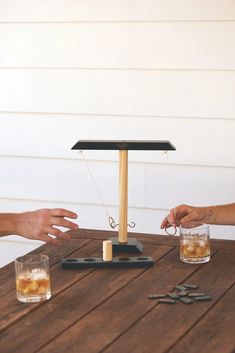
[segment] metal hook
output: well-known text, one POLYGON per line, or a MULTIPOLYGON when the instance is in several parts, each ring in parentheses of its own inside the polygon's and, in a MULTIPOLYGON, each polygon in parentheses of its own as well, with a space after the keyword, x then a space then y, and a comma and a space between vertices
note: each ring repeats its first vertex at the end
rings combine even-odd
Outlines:
POLYGON ((114 228, 118 227, 119 224, 116 224, 113 218, 114 217, 109 216, 108 218, 110 227, 113 229, 116 229, 114 228))
POLYGON ((134 228, 136 225, 136 223, 132 221, 130 225, 129 223, 128 225, 130 228, 134 228))
MULTIPOLYGON (((114 219, 112 218, 114 217, 109 216, 108 218, 110 227, 113 229, 114 229, 120 225, 118 224, 116 224, 114 219)), ((134 228, 136 226, 135 222, 130 222, 132 223, 127 225, 131 228, 134 228)))

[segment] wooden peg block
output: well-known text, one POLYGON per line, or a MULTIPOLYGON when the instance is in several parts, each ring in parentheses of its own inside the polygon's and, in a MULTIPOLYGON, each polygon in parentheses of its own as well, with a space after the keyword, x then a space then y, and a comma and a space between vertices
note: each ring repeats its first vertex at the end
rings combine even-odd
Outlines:
POLYGON ((108 262, 108 261, 112 261, 113 258, 112 253, 112 241, 110 240, 105 240, 107 241, 103 241, 103 261, 108 262))

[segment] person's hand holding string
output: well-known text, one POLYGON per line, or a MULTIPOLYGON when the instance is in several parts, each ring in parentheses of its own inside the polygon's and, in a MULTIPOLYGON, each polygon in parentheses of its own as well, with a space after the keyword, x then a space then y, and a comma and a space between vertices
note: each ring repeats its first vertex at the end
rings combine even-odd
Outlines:
POLYGON ((172 209, 171 209, 169 213, 163 220, 160 227, 161 229, 165 229, 168 234, 167 229, 171 227, 178 228, 176 227, 182 226, 188 228, 199 226, 205 223, 208 224, 213 224, 216 218, 216 207, 196 207, 188 205, 180 205, 172 209))

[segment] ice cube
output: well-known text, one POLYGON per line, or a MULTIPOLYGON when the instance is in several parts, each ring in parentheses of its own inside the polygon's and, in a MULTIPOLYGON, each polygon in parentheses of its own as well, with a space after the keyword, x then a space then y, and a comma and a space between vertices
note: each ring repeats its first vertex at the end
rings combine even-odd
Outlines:
POLYGON ((205 247, 206 245, 206 241, 201 239, 199 241, 199 246, 201 247, 205 247))
POLYGON ((43 279, 45 279, 47 276, 46 272, 43 270, 33 270, 32 273, 31 279, 35 281, 43 279))

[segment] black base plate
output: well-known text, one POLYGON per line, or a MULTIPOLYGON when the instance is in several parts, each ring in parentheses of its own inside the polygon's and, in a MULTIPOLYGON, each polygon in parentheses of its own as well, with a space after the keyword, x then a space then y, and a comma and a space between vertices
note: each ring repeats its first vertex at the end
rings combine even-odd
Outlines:
POLYGON ((65 269, 71 269, 94 268, 128 268, 145 267, 152 266, 154 263, 152 257, 123 257, 121 258, 113 258, 113 260, 109 262, 105 262, 100 258, 66 258, 62 259, 62 268, 65 269))
POLYGON ((139 241, 135 238, 129 238, 127 243, 125 244, 119 243, 119 241, 117 237, 111 237, 113 238, 108 239, 112 241, 112 245, 113 253, 143 253, 143 246, 140 241, 139 241))

